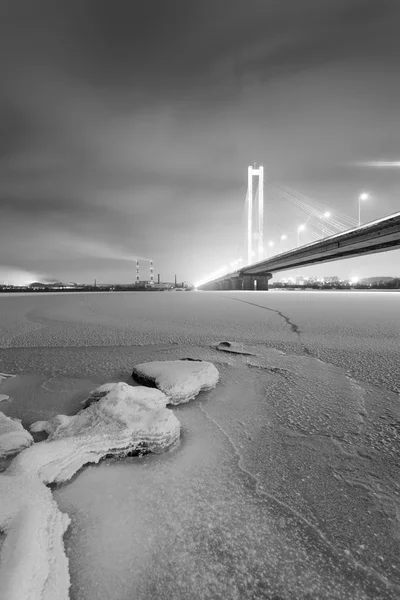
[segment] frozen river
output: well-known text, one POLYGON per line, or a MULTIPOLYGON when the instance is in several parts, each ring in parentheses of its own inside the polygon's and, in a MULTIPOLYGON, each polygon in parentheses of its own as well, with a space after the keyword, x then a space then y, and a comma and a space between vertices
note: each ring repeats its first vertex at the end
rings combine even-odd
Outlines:
POLYGON ((0 383, 1 411, 10 416, 21 418, 24 426, 60 413, 75 414, 91 389, 107 381, 131 382, 132 366, 148 361, 198 358, 214 362, 222 377, 216 388, 173 410, 182 425, 181 445, 171 452, 139 458, 107 459, 98 465, 86 467, 69 483, 54 489, 54 497, 72 522, 64 537, 71 572, 71 600, 198 599, 400 598, 400 294, 393 292, 268 292, 38 294, 0 296, 0 372, 17 375, 0 383), (211 347, 219 341, 240 342, 248 355, 227 354, 211 347))

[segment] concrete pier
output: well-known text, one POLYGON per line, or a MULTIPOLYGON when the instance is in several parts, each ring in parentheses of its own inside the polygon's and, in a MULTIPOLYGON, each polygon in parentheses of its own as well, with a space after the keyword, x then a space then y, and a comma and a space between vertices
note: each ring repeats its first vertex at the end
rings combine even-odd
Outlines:
POLYGON ((257 291, 268 291, 269 287, 268 285, 268 281, 272 278, 272 274, 268 273, 264 273, 266 274, 256 276, 257 287, 257 291))
POLYGON ((253 275, 244 275, 242 276, 243 284, 243 288, 241 289, 248 291, 254 291, 254 284, 256 277, 253 275))

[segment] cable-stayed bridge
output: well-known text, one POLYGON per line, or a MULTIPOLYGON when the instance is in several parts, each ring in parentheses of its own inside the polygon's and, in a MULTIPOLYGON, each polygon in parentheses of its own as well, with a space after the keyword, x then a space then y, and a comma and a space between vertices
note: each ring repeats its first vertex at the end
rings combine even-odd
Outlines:
POLYGON ((314 264, 391 250, 400 247, 400 212, 369 223, 361 224, 361 203, 368 198, 366 193, 361 194, 358 200, 358 220, 327 206, 292 189, 285 186, 268 185, 268 201, 286 201, 301 220, 289 246, 289 235, 279 232, 283 223, 278 224, 278 239, 265 241, 264 188, 264 168, 248 167, 248 182, 244 206, 244 258, 237 258, 196 285, 197 289, 208 290, 230 289, 261 290, 268 290, 268 281, 274 272, 308 266, 314 264), (307 232, 308 243, 304 244, 304 232, 307 232))

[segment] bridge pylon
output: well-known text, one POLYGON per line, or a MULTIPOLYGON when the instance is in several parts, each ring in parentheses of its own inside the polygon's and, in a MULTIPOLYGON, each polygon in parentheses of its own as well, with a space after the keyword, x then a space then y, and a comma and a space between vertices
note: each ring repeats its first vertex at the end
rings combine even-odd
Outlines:
POLYGON ((261 164, 258 168, 254 164, 254 167, 250 166, 248 168, 247 208, 247 222, 246 226, 247 240, 247 263, 252 264, 255 260, 260 262, 264 257, 264 247, 263 243, 264 231, 264 168, 261 164), (256 219, 253 218, 253 213, 255 201, 257 201, 257 206, 256 219), (252 249, 256 245, 256 252, 252 249))

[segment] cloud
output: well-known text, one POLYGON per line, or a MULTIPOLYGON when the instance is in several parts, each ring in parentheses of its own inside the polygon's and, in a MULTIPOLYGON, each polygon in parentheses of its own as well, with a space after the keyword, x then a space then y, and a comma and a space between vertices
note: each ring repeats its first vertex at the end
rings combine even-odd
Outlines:
POLYGON ((147 257, 144 257, 139 254, 104 242, 87 239, 87 240, 71 235, 66 235, 62 237, 58 235, 57 240, 57 244, 59 247, 63 245, 71 249, 74 254, 76 253, 95 258, 102 259, 133 262, 135 260, 141 260, 148 261, 153 260, 147 257))
MULTIPOLYGON (((153 257, 164 271, 184 271, 184 279, 197 268, 213 270, 214 255, 223 253, 223 263, 237 255, 247 164, 263 161, 269 181, 282 181, 296 188, 296 181, 310 195, 319 195, 313 188, 319 181, 324 194, 336 176, 337 163, 349 163, 367 147, 369 156, 396 155, 399 129, 394 120, 399 101, 397 68, 399 41, 397 28, 399 4, 390 0, 275 0, 250 0, 243 11, 243 0, 221 0, 190 2, 183 0, 111 3, 107 0, 36 0, 7 1, 7 13, 0 21, 0 66, 3 70, 0 109, 0 251, 4 262, 34 269, 49 267, 61 276, 67 262, 104 264, 116 259, 126 263, 138 255, 153 257)), ((331 188, 334 203, 347 197, 331 188)))

